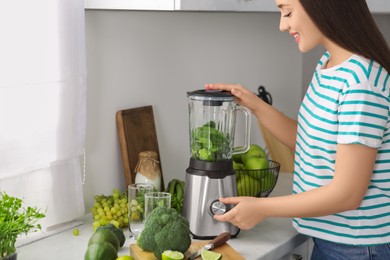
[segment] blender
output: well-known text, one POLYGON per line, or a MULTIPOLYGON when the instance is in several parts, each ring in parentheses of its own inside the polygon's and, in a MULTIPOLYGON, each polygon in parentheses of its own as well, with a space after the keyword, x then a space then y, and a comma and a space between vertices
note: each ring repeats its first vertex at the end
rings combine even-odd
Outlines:
POLYGON ((239 228, 227 222, 221 222, 214 220, 213 216, 217 214, 223 214, 231 209, 233 205, 225 204, 219 201, 219 197, 228 197, 237 196, 236 180, 232 157, 235 153, 243 153, 249 150, 250 142, 250 124, 251 115, 248 109, 240 106, 235 102, 235 98, 230 92, 217 90, 197 90, 192 92, 187 92, 189 111, 189 133, 191 157, 189 162, 189 166, 186 171, 185 186, 183 209, 183 215, 189 221, 190 229, 192 236, 197 239, 211 239, 223 232, 230 232, 231 237, 236 237, 240 231, 239 228), (244 145, 234 148, 234 142, 236 122, 236 111, 242 111, 245 116, 245 126, 244 145))

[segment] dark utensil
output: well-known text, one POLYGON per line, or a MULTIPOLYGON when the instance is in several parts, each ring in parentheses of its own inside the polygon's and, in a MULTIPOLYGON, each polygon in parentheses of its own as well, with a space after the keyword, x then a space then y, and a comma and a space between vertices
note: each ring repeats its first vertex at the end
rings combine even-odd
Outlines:
POLYGON ((219 246, 223 244, 230 239, 231 235, 230 232, 225 232, 223 233, 222 233, 215 238, 209 243, 197 251, 195 252, 190 256, 189 256, 187 260, 193 260, 201 255, 201 252, 204 250, 210 250, 219 246))
POLYGON ((266 91, 265 87, 263 86, 259 86, 258 88, 258 92, 257 96, 267 103, 271 105, 272 105, 272 97, 270 93, 266 91))

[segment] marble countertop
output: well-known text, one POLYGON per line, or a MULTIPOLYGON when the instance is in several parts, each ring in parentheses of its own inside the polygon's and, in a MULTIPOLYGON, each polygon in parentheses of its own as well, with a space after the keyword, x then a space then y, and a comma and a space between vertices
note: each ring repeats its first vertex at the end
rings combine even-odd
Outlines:
MULTIPOLYGON (((265 259, 278 259, 284 256, 309 239, 305 236, 301 235, 297 233, 291 224, 291 219, 283 218, 269 218, 250 230, 242 230, 237 237, 228 241, 228 244, 232 247, 246 259, 250 260, 265 259)), ((73 227, 65 230, 57 234, 52 235, 45 238, 17 248, 18 254, 18 260, 46 260, 44 259, 70 260, 83 259, 85 251, 87 247, 88 241, 92 233, 92 216, 89 213, 78 221, 79 236, 73 236, 73 227)), ((292 181, 292 174, 286 173, 280 173, 277 184, 270 196, 277 196, 291 193, 292 181)), ((130 244, 136 242, 131 239, 127 239, 125 245, 119 250, 118 255, 130 255, 130 244)), ((123 229, 127 238, 129 233, 127 229, 123 229)))

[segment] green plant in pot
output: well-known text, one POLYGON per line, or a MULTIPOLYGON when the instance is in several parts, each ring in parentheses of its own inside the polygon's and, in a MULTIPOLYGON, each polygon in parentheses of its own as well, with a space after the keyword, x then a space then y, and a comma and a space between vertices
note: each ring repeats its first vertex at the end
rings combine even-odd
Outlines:
POLYGON ((46 216, 44 213, 40 212, 40 210, 34 207, 23 207, 21 199, 14 197, 10 196, 4 192, 0 192, 0 259, 16 259, 16 249, 15 245, 17 237, 22 234, 26 234, 30 232, 34 232, 42 228, 38 222, 38 221, 46 216), (11 255, 15 257, 10 258, 11 255))

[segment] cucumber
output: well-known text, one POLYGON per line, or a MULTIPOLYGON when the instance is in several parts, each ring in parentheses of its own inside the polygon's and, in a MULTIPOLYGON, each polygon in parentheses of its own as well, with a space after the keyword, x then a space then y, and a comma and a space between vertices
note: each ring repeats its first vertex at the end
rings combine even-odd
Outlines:
POLYGON ((176 195, 177 199, 179 202, 183 199, 184 195, 184 189, 182 184, 181 181, 178 181, 175 186, 176 195))
POLYGON ((172 179, 169 183, 167 188, 167 192, 168 192, 172 195, 176 194, 175 193, 175 187, 178 180, 176 179, 172 179))

